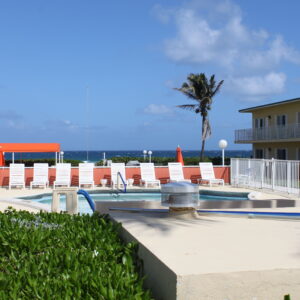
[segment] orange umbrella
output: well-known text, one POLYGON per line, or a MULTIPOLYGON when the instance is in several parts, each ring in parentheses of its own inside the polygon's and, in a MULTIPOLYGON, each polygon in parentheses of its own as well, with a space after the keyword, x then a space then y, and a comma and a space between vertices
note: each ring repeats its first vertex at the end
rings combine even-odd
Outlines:
POLYGON ((182 152, 180 147, 178 144, 178 147, 176 149, 176 161, 182 163, 180 164, 184 165, 184 162, 182 152))

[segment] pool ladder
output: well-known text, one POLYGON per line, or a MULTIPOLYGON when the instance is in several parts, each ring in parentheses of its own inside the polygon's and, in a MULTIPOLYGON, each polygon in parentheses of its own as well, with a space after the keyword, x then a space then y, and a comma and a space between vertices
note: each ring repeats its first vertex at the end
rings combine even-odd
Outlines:
POLYGON ((112 194, 115 198, 119 197, 119 193, 126 193, 127 191, 127 185, 120 172, 118 172, 117 175, 117 188, 115 191, 114 186, 113 184, 112 189, 112 194), (120 181, 121 179, 124 188, 122 189, 118 188, 120 187, 120 181))

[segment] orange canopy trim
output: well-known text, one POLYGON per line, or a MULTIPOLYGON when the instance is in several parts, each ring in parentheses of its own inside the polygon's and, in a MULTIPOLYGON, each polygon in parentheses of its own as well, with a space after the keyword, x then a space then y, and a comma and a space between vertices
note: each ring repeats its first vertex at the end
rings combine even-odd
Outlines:
POLYGON ((60 144, 56 143, 1 143, 0 146, 0 152, 50 152, 60 152, 60 144))

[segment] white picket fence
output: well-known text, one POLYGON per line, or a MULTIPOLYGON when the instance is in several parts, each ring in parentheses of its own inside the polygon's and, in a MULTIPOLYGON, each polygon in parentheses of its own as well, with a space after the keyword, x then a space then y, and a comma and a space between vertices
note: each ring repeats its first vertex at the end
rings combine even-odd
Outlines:
POLYGON ((300 161, 294 161, 269 159, 255 159, 233 158, 231 160, 231 184, 238 187, 247 187, 257 189, 266 189, 300 196, 299 183, 299 169, 300 161))

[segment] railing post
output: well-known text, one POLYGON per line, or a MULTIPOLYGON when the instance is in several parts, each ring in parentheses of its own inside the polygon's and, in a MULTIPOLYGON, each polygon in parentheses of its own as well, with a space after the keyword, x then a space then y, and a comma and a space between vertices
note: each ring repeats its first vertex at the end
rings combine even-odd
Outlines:
POLYGON ((272 184, 271 182, 272 186, 272 190, 274 191, 275 186, 276 174, 276 163, 273 157, 271 162, 272 168, 271 167, 272 171, 272 184))
POLYGON ((287 161, 287 192, 290 193, 291 187, 291 161, 287 161))
POLYGON ((248 187, 251 186, 252 182, 251 183, 252 179, 252 175, 251 164, 251 159, 248 159, 248 169, 247 167, 248 173, 249 178, 248 176, 249 179, 248 180, 248 187))
POLYGON ((263 188, 264 180, 264 171, 265 167, 264 166, 265 162, 264 159, 262 159, 261 164, 261 171, 260 169, 261 173, 261 188, 263 188))
POLYGON ((239 172, 240 174, 239 165, 239 159, 236 159, 236 176, 237 186, 239 186, 239 172))

